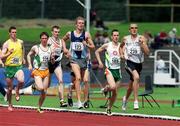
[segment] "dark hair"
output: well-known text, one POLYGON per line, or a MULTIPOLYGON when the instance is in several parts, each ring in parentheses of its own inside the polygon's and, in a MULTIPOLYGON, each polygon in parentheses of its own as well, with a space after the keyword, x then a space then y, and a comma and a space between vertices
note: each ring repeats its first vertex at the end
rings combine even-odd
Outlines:
POLYGON ((9 34, 13 28, 14 29, 16 30, 16 27, 15 26, 11 26, 9 29, 9 34))
POLYGON ((41 32, 40 37, 40 38, 44 35, 48 37, 49 39, 49 36, 47 32, 41 32))
POLYGON ((111 33, 112 36, 113 34, 113 32, 120 32, 116 29, 113 29, 111 33))
POLYGON ((56 27, 56 29, 60 29, 60 27, 56 25, 54 25, 53 27, 52 25, 51 31, 53 31, 56 27))

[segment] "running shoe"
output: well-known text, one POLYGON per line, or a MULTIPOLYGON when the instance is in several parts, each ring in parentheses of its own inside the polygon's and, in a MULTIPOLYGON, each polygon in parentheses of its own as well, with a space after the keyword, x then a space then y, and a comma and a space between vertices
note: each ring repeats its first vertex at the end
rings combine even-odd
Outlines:
POLYGON ((8 106, 8 111, 11 111, 9 112, 13 111, 13 106, 11 105, 8 106))
POLYGON ((89 108, 89 103, 90 102, 86 101, 84 103, 84 108, 89 108))
POLYGON ((40 113, 44 113, 44 112, 41 108, 37 108, 37 112, 40 113))
POLYGON ((82 109, 83 107, 82 103, 80 102, 78 102, 78 109, 82 109))
POLYGON ((7 102, 7 94, 5 94, 4 99, 5 102, 7 102))
POLYGON ((122 103, 122 110, 125 111, 126 111, 127 101, 126 100, 126 96, 123 96, 122 103))
POLYGON ((16 101, 19 101, 20 99, 19 90, 16 89, 16 92, 15 97, 16 101))
POLYGON ((36 87, 35 84, 32 84, 31 89, 32 87, 32 92, 35 92, 36 91, 36 87))
POLYGON ((134 110, 138 110, 139 108, 138 101, 134 101, 134 110))
POLYGON ((73 107, 73 102, 72 98, 68 97, 68 105, 71 107, 73 107))
POLYGON ((106 111, 107 115, 110 116, 112 115, 111 109, 107 108, 106 111))
POLYGON ((68 104, 63 100, 60 100, 60 107, 67 107, 68 104))
POLYGON ((104 88, 101 89, 101 90, 105 97, 107 97, 108 93, 108 91, 104 88))

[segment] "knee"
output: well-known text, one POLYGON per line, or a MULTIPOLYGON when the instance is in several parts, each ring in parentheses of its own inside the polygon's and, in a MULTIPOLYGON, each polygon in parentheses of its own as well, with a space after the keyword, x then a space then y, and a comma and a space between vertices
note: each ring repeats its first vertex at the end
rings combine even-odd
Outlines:
POLYGON ((64 83, 63 82, 62 80, 59 80, 59 83, 60 85, 64 83))
POLYGON ((116 91, 116 86, 114 85, 109 87, 111 88, 110 89, 114 91, 116 91))
POLYGON ((133 89, 132 85, 131 87, 130 85, 128 88, 129 91, 132 91, 133 89))
POLYGON ((22 84, 24 83, 24 78, 18 78, 19 83, 22 84))
POLYGON ((10 86, 9 87, 8 85, 7 90, 8 88, 7 93, 10 93, 11 92, 13 88, 10 86))
POLYGON ((82 81, 86 84, 88 84, 88 79, 85 79, 82 81))
POLYGON ((134 81, 139 81, 140 79, 140 77, 138 75, 133 77, 134 81))
POLYGON ((81 77, 76 77, 76 80, 74 81, 81 81, 81 77))
POLYGON ((42 90, 41 95, 44 99, 46 95, 46 91, 44 90, 42 90))

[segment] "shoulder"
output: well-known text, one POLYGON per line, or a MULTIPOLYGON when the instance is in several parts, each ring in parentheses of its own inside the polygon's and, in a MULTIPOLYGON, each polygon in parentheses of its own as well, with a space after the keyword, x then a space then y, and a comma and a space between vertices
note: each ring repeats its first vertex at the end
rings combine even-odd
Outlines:
POLYGON ((111 42, 107 43, 106 43, 101 46, 103 49, 107 49, 111 43, 111 42))
POLYGON ((19 39, 16 40, 21 44, 23 44, 23 40, 19 39))
POLYGON ((5 41, 3 44, 3 48, 8 48, 8 46, 9 40, 5 41))
POLYGON ((85 37, 87 38, 91 37, 90 33, 86 31, 85 32, 85 37))
POLYGON ((47 42, 49 46, 50 44, 51 46, 52 42, 51 39, 52 41, 52 37, 49 37, 47 42))
POLYGON ((35 50, 38 49, 39 45, 36 45, 32 46, 31 50, 35 50))

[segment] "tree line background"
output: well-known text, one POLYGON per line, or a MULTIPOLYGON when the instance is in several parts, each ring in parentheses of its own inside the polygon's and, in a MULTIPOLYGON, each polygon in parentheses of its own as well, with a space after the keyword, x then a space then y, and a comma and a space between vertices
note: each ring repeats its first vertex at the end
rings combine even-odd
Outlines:
MULTIPOLYGON (((127 6, 125 6, 127 2, 127 1, 131 4, 135 4, 133 3, 140 4, 172 4, 172 3, 176 4, 180 4, 180 1, 178 0, 145 0, 91 0, 91 9, 96 11, 97 15, 97 16, 106 21, 127 21, 127 6)), ((41 12, 42 0, 0 0, 0 17, 3 18, 21 18, 25 19, 40 18, 41 16, 41 12)), ((73 19, 78 16, 81 15, 81 16, 85 15, 85 13, 84 8, 77 3, 76 0, 45 0, 44 10, 44 18, 50 18, 54 19, 58 18, 73 19)), ((143 7, 131 7, 129 8, 130 12, 130 21, 143 22, 169 22, 170 20, 170 14, 171 8, 167 7, 162 7, 164 8, 159 7, 155 8, 151 7, 145 7, 141 6, 143 7)), ((174 10, 174 21, 179 23, 180 19, 180 7, 175 7, 174 10)), ((84 0, 80 1, 84 2, 84 0)))

